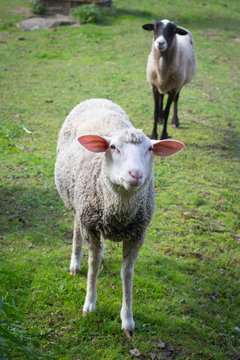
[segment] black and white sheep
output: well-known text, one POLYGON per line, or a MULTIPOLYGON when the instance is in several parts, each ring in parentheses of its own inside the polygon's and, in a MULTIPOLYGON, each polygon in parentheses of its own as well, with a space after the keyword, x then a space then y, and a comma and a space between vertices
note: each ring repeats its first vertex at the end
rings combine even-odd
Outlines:
POLYGON ((172 22, 168 20, 164 20, 151 24, 147 24, 143 25, 143 29, 150 31, 154 31, 154 37, 151 52, 148 58, 147 67, 147 79, 152 89, 154 101, 154 124, 151 139, 158 139, 157 128, 157 123, 163 123, 163 129, 161 139, 168 139, 167 124, 170 108, 173 101, 174 103, 174 112, 172 122, 173 126, 179 128, 178 109, 178 101, 181 88, 187 83, 191 81, 195 73, 196 67, 196 62, 193 44, 193 38, 189 31, 181 27, 177 26, 172 22), (167 104, 163 112, 163 100, 165 94, 168 94, 167 104))
POLYGON ((115 241, 123 241, 123 259, 121 271, 123 290, 123 299, 121 312, 122 328, 128 336, 131 336, 134 328, 134 323, 132 311, 132 284, 134 264, 137 258, 139 250, 144 241, 146 230, 152 218, 155 205, 153 162, 154 155, 163 156, 170 156, 180 151, 184 146, 181 142, 170 140, 159 141, 151 140, 140 130, 133 127, 128 117, 121 107, 106 99, 92 99, 81 103, 75 107, 67 117, 60 131, 59 135, 55 168, 55 181, 57 189, 65 205, 75 211, 74 229, 70 272, 73 276, 79 272, 82 258, 82 244, 84 240, 88 246, 89 256, 88 265, 87 292, 83 309, 83 313, 94 312, 97 298, 97 278, 101 261, 103 256, 105 238, 115 241))

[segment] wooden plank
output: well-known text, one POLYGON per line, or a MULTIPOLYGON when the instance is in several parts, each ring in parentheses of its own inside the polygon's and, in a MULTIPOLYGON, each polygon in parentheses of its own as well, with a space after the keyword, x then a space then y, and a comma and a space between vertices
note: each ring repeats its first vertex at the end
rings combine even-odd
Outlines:
POLYGON ((95 3, 99 5, 100 6, 111 6, 112 4, 112 0, 41 0, 43 4, 45 7, 45 14, 52 14, 57 13, 62 14, 66 14, 66 15, 70 13, 70 9, 73 7, 79 6, 85 4, 95 3))

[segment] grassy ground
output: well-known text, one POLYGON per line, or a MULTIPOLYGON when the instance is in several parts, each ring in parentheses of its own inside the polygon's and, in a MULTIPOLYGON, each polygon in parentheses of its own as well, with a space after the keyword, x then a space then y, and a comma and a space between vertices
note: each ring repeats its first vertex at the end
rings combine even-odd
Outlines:
POLYGON ((0 291, 6 304, 15 305, 24 320, 24 335, 36 338, 35 348, 49 354, 52 359, 123 359, 236 360, 240 358, 240 303, 239 282, 240 236, 239 197, 240 154, 239 93, 240 15, 239 0, 183 1, 151 0, 114 0, 117 16, 107 25, 85 25, 78 28, 67 27, 23 33, 14 25, 23 18, 23 7, 30 5, 27 0, 0 0, 1 152, 1 215, 0 258, 5 259, 0 276, 0 291), (193 82, 182 90, 179 108, 181 126, 180 130, 169 128, 170 137, 183 141, 186 145, 185 151, 170 159, 156 159, 155 166, 157 202, 156 212, 137 262, 134 283, 134 311, 136 328, 133 340, 126 339, 120 330, 121 284, 120 278, 121 246, 106 241, 105 261, 99 274, 97 311, 86 318, 81 313, 86 291, 87 257, 86 250, 80 278, 71 278, 68 271, 70 257, 73 220, 72 214, 65 209, 56 191, 53 176, 57 135, 66 114, 80 101, 94 97, 106 97, 116 102, 126 110, 135 126, 143 128, 147 134, 151 134, 153 105, 152 95, 145 78, 145 67, 151 44, 151 34, 143 31, 140 25, 161 18, 170 18, 193 32, 198 63, 198 70, 193 82))

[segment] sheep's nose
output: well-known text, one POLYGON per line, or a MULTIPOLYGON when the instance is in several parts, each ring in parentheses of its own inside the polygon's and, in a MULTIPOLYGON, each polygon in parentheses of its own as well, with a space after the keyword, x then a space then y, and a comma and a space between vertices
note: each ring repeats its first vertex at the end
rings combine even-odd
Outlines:
POLYGON ((132 170, 130 171, 129 172, 129 173, 133 179, 135 179, 137 181, 141 180, 143 178, 143 174, 142 171, 138 170, 132 170))
POLYGON ((158 41, 158 46, 160 49, 164 47, 165 45, 165 41, 164 40, 162 41, 158 41))

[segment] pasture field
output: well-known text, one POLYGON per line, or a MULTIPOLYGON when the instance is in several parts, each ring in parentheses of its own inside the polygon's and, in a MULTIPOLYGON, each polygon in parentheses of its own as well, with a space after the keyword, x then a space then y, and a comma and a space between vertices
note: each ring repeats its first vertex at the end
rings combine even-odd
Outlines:
MULTIPOLYGON (((240 0, 160 0, 114 0, 114 15, 104 23, 82 25, 78 27, 63 26, 56 29, 22 32, 15 25, 25 17, 30 4, 28 0, 0 0, 0 104, 1 167, 0 204, 1 220, 0 243, 0 291, 4 305, 0 320, 13 322, 22 328, 0 323, 6 329, 39 352, 47 354, 49 359, 72 360, 170 359, 175 360, 240 360, 240 355, 240 162, 240 92, 239 88, 240 28, 240 0), (86 291, 87 253, 85 249, 81 276, 70 278, 69 269, 74 214, 65 209, 56 191, 53 177, 58 132, 67 114, 78 102, 95 97, 108 98, 122 106, 135 126, 143 129, 146 134, 151 134, 153 119, 153 98, 145 74, 146 64, 151 45, 152 34, 141 29, 142 24, 165 18, 173 20, 179 25, 188 28, 193 34, 198 65, 195 79, 181 91, 179 107, 180 129, 168 128, 170 136, 185 143, 186 147, 179 155, 166 159, 155 158, 156 210, 135 268, 133 308, 136 325, 133 339, 129 339, 120 331, 121 285, 120 273, 121 261, 121 245, 106 241, 105 261, 101 268, 98 281, 98 300, 96 313, 83 318, 82 309, 86 291)), ((13 346, 8 354, 6 342, 0 342, 2 358, 9 359, 17 353, 13 346)))

